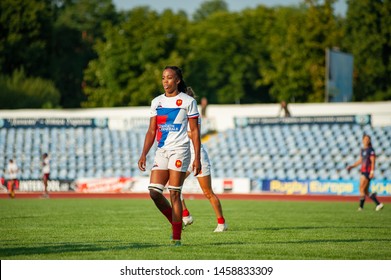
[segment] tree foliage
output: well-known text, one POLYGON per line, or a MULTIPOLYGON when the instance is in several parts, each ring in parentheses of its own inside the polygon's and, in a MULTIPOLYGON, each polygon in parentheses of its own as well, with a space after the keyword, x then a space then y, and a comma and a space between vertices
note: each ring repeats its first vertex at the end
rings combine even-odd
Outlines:
POLYGON ((51 37, 52 24, 51 17, 50 0, 33 0, 29 1, 19 0, 2 0, 0 3, 0 58, 0 68, 2 74, 11 75, 17 69, 23 67, 26 73, 29 75, 48 77, 50 72, 49 67, 41 67, 48 65, 50 57, 46 54, 50 53, 51 37))
POLYGON ((387 0, 384 1, 380 0, 356 0, 352 1, 348 1, 348 8, 346 22, 346 47, 353 53, 355 66, 354 93, 355 99, 359 101, 364 100, 380 100, 391 99, 391 7, 391 1, 387 0))
POLYGON ((256 102, 260 100, 267 101, 268 97, 267 92, 262 85, 257 85, 256 81, 261 78, 259 69, 267 64, 268 56, 266 49, 267 43, 266 34, 272 19, 267 15, 271 12, 263 6, 255 10, 249 10, 239 13, 218 12, 199 23, 193 25, 188 29, 192 35, 190 39, 188 55, 186 61, 186 68, 191 70, 189 79, 200 96, 208 97, 212 103, 239 103, 256 102))
POLYGON ((108 23, 113 24, 117 24, 119 20, 119 16, 116 12, 111 0, 77 0, 62 3, 59 7, 60 10, 56 19, 53 29, 53 39, 54 43, 52 61, 52 77, 58 87, 63 94, 61 103, 63 107, 79 107, 82 102, 86 100, 83 90, 83 73, 89 61, 96 58, 96 54, 92 47, 103 37, 104 27, 108 23))
POLYGON ((225 1, 221 0, 208 0, 201 3, 200 7, 196 10, 193 16, 194 20, 197 21, 205 20, 207 18, 211 15, 217 12, 228 12, 228 6, 225 1))
POLYGON ((334 0, 326 1, 321 5, 317 1, 307 0, 305 5, 298 7, 281 7, 274 10, 274 22, 271 33, 268 48, 271 55, 271 67, 263 69, 264 77, 262 82, 271 86, 270 93, 277 100, 288 100, 292 102, 320 102, 324 101, 325 75, 325 49, 337 46, 342 38, 342 34, 339 30, 339 20, 334 16, 332 5, 335 1, 334 0))
POLYGON ((154 11, 142 7, 131 11, 125 16, 125 20, 117 26, 109 25, 105 26, 105 41, 98 41, 94 48, 100 56, 89 63, 85 73, 86 86, 85 91, 89 99, 82 105, 86 107, 109 106, 148 105, 150 101, 160 90, 161 69, 167 64, 183 64, 178 52, 181 33, 185 28, 188 22, 186 17, 182 13, 176 14, 169 10, 160 15, 154 11))
MULTIPOLYGON (((0 72, 4 79, 12 79, 23 69, 24 79, 50 79, 61 94, 59 104, 52 99, 49 106, 74 107, 103 107, 148 105, 151 99, 162 91, 160 79, 162 69, 167 65, 178 65, 183 69, 186 82, 193 87, 199 97, 207 97, 211 104, 275 102, 285 100, 292 102, 323 102, 325 89, 325 49, 336 48, 354 55, 354 100, 391 100, 391 65, 390 61, 391 45, 391 0, 347 0, 348 10, 346 17, 337 16, 333 10, 336 0, 303 0, 299 6, 284 6, 268 7, 260 5, 237 12, 230 12, 224 0, 207 0, 200 5, 191 19, 182 11, 175 13, 169 9, 159 13, 147 7, 140 7, 125 11, 117 12, 111 0, 2 0, 0 4, 0 72)), ((23 106, 38 106, 29 94, 23 94, 24 98, 31 98, 31 103, 26 99, 23 106)), ((1 91, 1 95, 10 94, 9 91, 1 91)))
POLYGON ((59 106, 60 94, 52 81, 39 78, 31 78, 27 77, 23 69, 14 71, 11 76, 0 75, 0 92, 2 93, 0 96, 0 109, 37 108, 56 108, 59 106))

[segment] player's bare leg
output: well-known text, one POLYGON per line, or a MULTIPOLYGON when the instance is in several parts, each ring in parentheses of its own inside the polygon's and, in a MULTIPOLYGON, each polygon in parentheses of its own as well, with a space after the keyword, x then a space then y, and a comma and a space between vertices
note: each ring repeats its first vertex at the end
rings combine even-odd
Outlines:
POLYGON ((216 194, 213 191, 211 185, 211 176, 206 176, 202 177, 197 177, 199 183, 203 192, 205 197, 208 199, 215 213, 217 218, 221 218, 223 217, 223 213, 220 201, 216 194))
POLYGON ((153 170, 151 173, 151 180, 150 178, 151 183, 160 185, 161 187, 161 191, 159 190, 154 190, 153 188, 149 188, 150 196, 156 206, 163 215, 167 218, 170 223, 172 223, 172 210, 171 206, 169 202, 164 196, 162 192, 163 188, 166 184, 168 180, 169 173, 168 170, 153 170))
POLYGON ((360 192, 360 205, 358 209, 358 211, 362 211, 364 207, 365 199, 368 194, 369 180, 363 175, 361 175, 360 180, 360 188, 359 186, 360 192))
POLYGON ((205 197, 208 199, 214 211, 218 222, 218 225, 214 232, 220 232, 228 230, 228 227, 226 223, 224 218, 221 204, 219 199, 215 193, 213 191, 212 186, 211 177, 209 174, 208 176, 198 177, 197 178, 205 197))
POLYGON ((10 190, 9 188, 10 196, 11 198, 15 198, 15 180, 12 179, 10 182, 10 188, 9 186, 10 190))
MULTIPOLYGON (((184 193, 181 193, 182 211, 182 219, 184 227, 185 227, 192 224, 193 222, 194 221, 192 216, 191 216, 184 199, 183 194, 184 193)), ((185 179, 190 175, 190 171, 189 173, 187 170, 185 179)))
POLYGON ((48 178, 45 174, 43 177, 44 192, 42 196, 44 198, 49 198, 48 185, 48 178))
POLYGON ((170 197, 172 209, 172 225, 173 233, 172 238, 175 245, 180 245, 181 236, 182 230, 182 210, 181 195, 181 191, 186 174, 185 172, 180 172, 172 170, 169 170, 170 174, 169 178, 168 187, 170 191, 170 197))

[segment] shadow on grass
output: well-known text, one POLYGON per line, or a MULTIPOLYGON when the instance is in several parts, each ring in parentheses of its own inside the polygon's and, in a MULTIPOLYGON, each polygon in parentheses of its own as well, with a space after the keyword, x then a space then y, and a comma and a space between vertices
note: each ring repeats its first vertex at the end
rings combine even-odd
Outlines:
POLYGON ((301 244, 320 243, 350 243, 369 242, 391 242, 391 239, 325 239, 321 240, 305 240, 285 241, 281 241, 267 242, 263 242, 261 243, 268 244, 301 244))
MULTIPOLYGON (((17 256, 39 255, 46 254, 57 254, 79 252, 99 252, 117 250, 142 249, 164 247, 165 245, 158 244, 142 243, 130 243, 126 245, 120 246, 100 246, 96 244, 80 243, 55 243, 53 244, 44 244, 37 246, 28 247, 26 246, 18 247, 0 248, 0 258, 6 257, 17 256)), ((96 243, 107 243, 111 241, 99 241, 96 243)))
MULTIPOLYGON (((298 240, 276 241, 263 241, 259 243, 262 244, 308 244, 315 243, 313 244, 328 243, 350 243, 371 242, 391 242, 391 239, 320 239, 316 240, 298 240)), ((208 243, 208 246, 216 246, 239 245, 243 245, 247 246, 250 244, 247 242, 211 242, 213 243, 208 243)))
POLYGON ((374 227, 366 226, 340 226, 342 227, 334 226, 295 226, 291 227, 271 227, 259 228, 255 228, 252 230, 259 231, 259 230, 266 231, 270 231, 289 230, 309 230, 328 229, 386 229, 390 228, 391 230, 391 226, 378 226, 374 227))

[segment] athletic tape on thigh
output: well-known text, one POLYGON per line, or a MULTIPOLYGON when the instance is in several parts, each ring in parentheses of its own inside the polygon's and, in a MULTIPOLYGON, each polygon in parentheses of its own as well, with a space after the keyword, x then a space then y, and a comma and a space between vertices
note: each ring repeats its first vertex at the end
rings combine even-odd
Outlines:
POLYGON ((168 186, 168 189, 171 190, 181 192, 182 186, 170 186, 172 185, 168 186))
POLYGON ((150 183, 148 187, 149 190, 153 190, 159 192, 159 193, 163 193, 164 185, 155 183, 150 183))

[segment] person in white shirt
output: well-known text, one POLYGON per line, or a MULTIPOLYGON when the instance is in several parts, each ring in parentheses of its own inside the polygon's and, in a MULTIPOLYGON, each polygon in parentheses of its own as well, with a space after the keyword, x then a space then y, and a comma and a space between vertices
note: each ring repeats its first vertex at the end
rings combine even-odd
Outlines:
POLYGON ((49 197, 48 186, 48 181, 50 177, 50 161, 49 157, 47 153, 44 153, 42 157, 42 177, 44 188, 44 192, 43 197, 47 198, 49 197))
POLYGON ((284 100, 280 102, 280 110, 278 116, 279 117, 291 117, 291 114, 289 109, 288 108, 288 104, 284 100))
POLYGON ((191 159, 190 148, 191 143, 187 133, 187 126, 189 125, 191 132, 191 138, 195 153, 192 169, 195 175, 198 175, 201 169, 200 150, 200 133, 197 121, 199 114, 195 99, 186 94, 187 87, 184 81, 181 69, 176 66, 166 66, 162 75, 162 83, 165 93, 158 96, 151 101, 151 114, 149 127, 146 133, 144 144, 140 158, 138 162, 138 166, 141 171, 146 171, 146 157, 155 140, 157 141, 157 150, 155 155, 154 164, 151 171, 149 188, 150 196, 159 210, 168 220, 172 227, 172 242, 174 246, 181 246, 182 220, 182 206, 180 196, 182 188, 191 159), (167 184, 170 195, 170 202, 164 197, 163 192, 164 188, 167 184))
MULTIPOLYGON (((196 177, 205 196, 209 201, 215 213, 217 221, 217 226, 214 232, 223 232, 228 230, 228 226, 223 215, 223 212, 220 200, 214 192, 212 188, 211 170, 211 166, 208 153, 201 143, 201 162, 202 168, 200 173, 196 177)), ((184 226, 191 225, 193 222, 193 218, 188 209, 186 205, 185 200, 182 193, 181 197, 182 201, 183 215, 183 220, 184 226)), ((192 88, 188 87, 187 92, 191 97, 195 98, 194 92, 192 88)), ((187 178, 192 172, 190 167, 186 174, 187 178)), ((198 120, 199 130, 201 126, 201 117, 198 120)), ((195 150, 191 149, 191 154, 193 158, 194 155, 194 151, 195 150)), ((192 132, 188 131, 189 138, 191 138, 191 133, 192 132)))
POLYGON ((15 189, 19 171, 17 164, 15 163, 13 159, 10 159, 7 168, 7 172, 9 177, 9 181, 8 185, 9 189, 10 197, 13 198, 15 197, 15 189))

